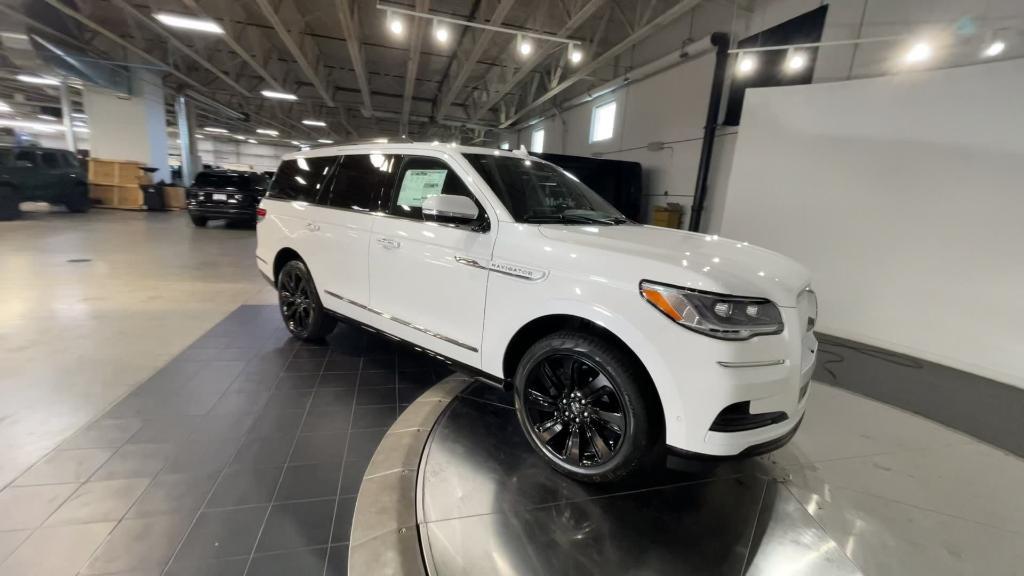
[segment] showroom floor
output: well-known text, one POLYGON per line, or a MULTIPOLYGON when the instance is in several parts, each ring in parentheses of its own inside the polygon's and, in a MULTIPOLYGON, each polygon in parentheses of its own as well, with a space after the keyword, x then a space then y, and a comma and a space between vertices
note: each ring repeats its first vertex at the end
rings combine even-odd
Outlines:
MULTIPOLYGON (((438 374, 420 360, 343 329, 332 336, 333 350, 297 346, 287 338, 272 306, 272 294, 251 264, 255 235, 248 229, 192 229, 184 215, 96 211, 88 215, 36 214, 0 226, 0 366, 0 575, 160 574, 169 562, 168 574, 242 573, 342 574, 347 517, 363 464, 395 413, 438 374), (396 367, 417 371, 400 388, 396 367)), ((837 549, 865 574, 966 574, 1024 574, 1024 502, 1017 493, 1024 482, 1024 461, 930 421, 837 388, 815 384, 803 428, 788 447, 759 461, 757 470, 733 469, 738 476, 754 473, 776 484, 805 510, 837 549)))

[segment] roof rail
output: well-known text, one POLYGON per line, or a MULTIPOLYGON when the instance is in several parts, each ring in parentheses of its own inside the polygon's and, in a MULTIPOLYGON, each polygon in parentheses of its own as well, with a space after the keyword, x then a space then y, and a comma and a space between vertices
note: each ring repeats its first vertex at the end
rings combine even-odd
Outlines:
POLYGON ((349 145, 372 144, 403 143, 408 144, 415 143, 415 141, 410 138, 401 136, 397 137, 365 138, 345 141, 337 144, 338 145, 349 145))

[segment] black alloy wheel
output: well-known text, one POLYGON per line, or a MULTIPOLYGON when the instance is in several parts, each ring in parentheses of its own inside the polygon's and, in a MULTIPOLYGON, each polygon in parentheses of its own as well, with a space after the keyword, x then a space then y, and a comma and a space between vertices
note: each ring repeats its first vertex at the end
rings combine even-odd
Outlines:
POLYGON ((595 335, 573 331, 563 331, 543 337, 525 352, 514 377, 515 401, 518 419, 532 447, 554 468, 565 475, 587 482, 612 482, 625 478, 636 470, 656 462, 663 444, 660 403, 642 367, 626 350, 595 335))
POLYGON ((337 323, 327 315, 320 302, 315 286, 307 268, 301 261, 294 260, 287 263, 280 272, 277 283, 279 295, 279 305, 283 320, 292 335, 303 340, 320 340, 332 331, 337 323))
POLYGON ((91 207, 91 200, 89 196, 89 192, 87 186, 83 185, 77 185, 70 191, 65 204, 69 212, 76 213, 83 213, 88 212, 91 207))
POLYGON ((544 358, 537 363, 528 377, 524 397, 527 416, 533 436, 554 457, 573 466, 590 467, 605 463, 612 457, 624 439, 627 426, 622 400, 606 374, 586 359, 571 353, 556 353, 544 358))

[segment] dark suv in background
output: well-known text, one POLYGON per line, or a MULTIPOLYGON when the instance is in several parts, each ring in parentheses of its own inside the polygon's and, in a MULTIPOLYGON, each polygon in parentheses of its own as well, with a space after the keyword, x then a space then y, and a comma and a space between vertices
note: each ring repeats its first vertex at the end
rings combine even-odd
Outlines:
POLYGON ((20 214, 18 204, 27 201, 39 201, 54 204, 65 204, 70 212, 87 212, 91 206, 85 174, 74 154, 66 150, 35 147, 22 147, 0 146, 0 220, 16 219, 20 214))
POLYGON ((193 184, 187 191, 187 206, 192 222, 197 226, 205 226, 209 220, 218 219, 248 223, 255 223, 257 206, 266 192, 267 178, 258 172, 222 170, 209 170, 198 173, 193 184))

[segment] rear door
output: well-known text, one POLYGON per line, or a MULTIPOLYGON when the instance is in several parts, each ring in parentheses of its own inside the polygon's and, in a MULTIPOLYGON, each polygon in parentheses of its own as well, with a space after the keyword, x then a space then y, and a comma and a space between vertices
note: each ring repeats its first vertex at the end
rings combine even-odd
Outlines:
POLYGON ((329 254, 317 231, 319 226, 316 222, 317 200, 323 186, 328 180, 337 158, 333 155, 312 157, 303 155, 282 162, 271 185, 263 204, 267 209, 267 215, 260 227, 277 226, 276 236, 285 239, 285 245, 296 251, 305 262, 311 273, 323 300, 323 278, 328 267, 329 254))
POLYGON ((41 187, 39 199, 43 201, 55 203, 65 202, 72 183, 67 169, 62 162, 61 153, 51 150, 41 150, 39 154, 40 163, 39 178, 41 187))
POLYGON ((322 299, 326 306, 340 312, 347 312, 341 303, 347 301, 365 305, 370 302, 367 258, 375 213, 380 211, 382 195, 390 181, 388 169, 393 163, 390 156, 381 154, 348 154, 339 158, 331 178, 323 187, 316 211, 318 241, 324 246, 323 263, 317 279, 318 285, 328 296, 322 299))
POLYGON ((385 204, 387 215, 375 219, 370 249, 370 307, 383 318, 389 332, 469 365, 478 367, 482 334, 484 308, 488 271, 496 230, 492 225, 496 221, 494 212, 469 185, 468 170, 448 154, 404 155, 397 170, 388 200, 385 204), (470 197, 477 203, 481 215, 476 222, 458 225, 424 221, 421 208, 424 198, 435 194, 455 194, 470 197))

